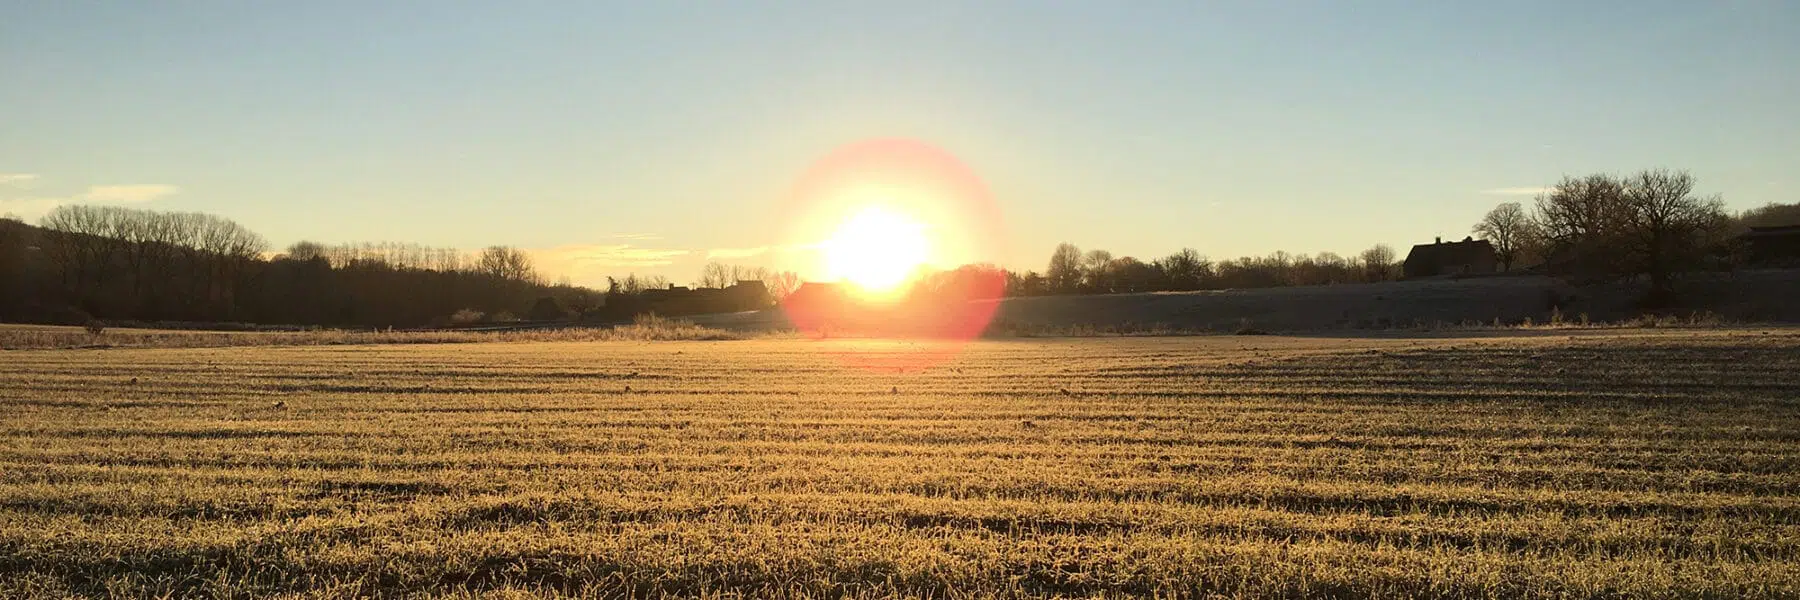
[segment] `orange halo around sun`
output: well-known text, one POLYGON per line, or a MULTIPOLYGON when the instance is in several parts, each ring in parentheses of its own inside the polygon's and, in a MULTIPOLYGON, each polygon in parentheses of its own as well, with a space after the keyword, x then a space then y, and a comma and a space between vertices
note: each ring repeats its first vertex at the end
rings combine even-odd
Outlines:
MULTIPOLYGON (((801 176, 782 212, 785 246, 796 250, 786 267, 799 273, 805 281, 844 291, 852 308, 867 320, 922 320, 923 308, 909 313, 900 306, 923 273, 948 270, 969 264, 994 264, 1000 244, 1000 222, 994 202, 976 174, 948 152, 917 140, 881 139, 846 145, 821 158, 801 176)), ((928 331, 934 338, 967 339, 978 335, 992 317, 994 302, 960 302, 939 298, 927 322, 914 323, 914 330, 928 331)), ((788 306, 789 318, 803 330, 827 327, 833 315, 820 307, 788 306)), ((981 282, 976 293, 989 300, 998 295, 999 282, 981 282)))

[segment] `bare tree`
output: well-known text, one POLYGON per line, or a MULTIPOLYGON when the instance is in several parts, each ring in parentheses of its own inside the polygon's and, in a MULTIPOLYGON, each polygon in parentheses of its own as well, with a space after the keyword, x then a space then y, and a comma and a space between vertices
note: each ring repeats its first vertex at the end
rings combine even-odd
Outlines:
POLYGON ((290 245, 284 254, 288 259, 301 261, 325 260, 327 249, 323 244, 303 240, 290 245))
POLYGON ((1105 269, 1113 291, 1122 292, 1137 292, 1152 291, 1162 286, 1162 272, 1154 266, 1133 257, 1128 256, 1112 259, 1105 269))
POLYGON ((1082 276, 1082 256, 1078 247, 1068 243, 1061 243, 1054 251, 1045 275, 1051 292, 1058 293, 1071 293, 1077 290, 1081 282, 1082 276))
POLYGON ((1503 270, 1510 271, 1524 249, 1532 246, 1537 236, 1536 226, 1521 204, 1517 202, 1507 202, 1499 205, 1489 212, 1472 228, 1472 232, 1483 237, 1493 245, 1503 270))
POLYGON ((696 287, 721 289, 730 287, 740 282, 763 281, 766 285, 771 273, 766 267, 749 267, 738 265, 725 265, 715 261, 703 266, 700 277, 696 283, 696 287))
POLYGON ((755 267, 733 266, 731 270, 731 284, 735 284, 738 282, 765 281, 769 276, 769 270, 765 267, 755 267))
POLYGON ((1372 282, 1384 281, 1392 279, 1396 263, 1396 254, 1392 247, 1382 244, 1378 244, 1360 253, 1359 258, 1363 266, 1365 279, 1372 282))
POLYGON ((1746 210, 1739 217, 1740 226, 1744 228, 1751 227, 1786 226, 1800 225, 1800 203, 1792 204, 1781 204, 1771 203, 1764 206, 1746 210))
POLYGON ((1560 254, 1560 262, 1577 274, 1608 277, 1646 275, 1650 278, 1650 302, 1662 302, 1670 296, 1673 273, 1697 264, 1707 250, 1723 240, 1731 228, 1731 220, 1718 197, 1702 198, 1694 196, 1695 178, 1687 172, 1653 168, 1624 178, 1605 174, 1565 178, 1538 200, 1534 219, 1552 252, 1560 254))
POLYGON ((1650 277, 1652 300, 1666 300, 1671 291, 1671 276, 1674 271, 1692 265, 1712 243, 1723 238, 1730 221, 1718 197, 1701 198, 1693 195, 1696 180, 1689 172, 1656 169, 1643 171, 1625 180, 1622 195, 1626 216, 1623 238, 1635 256, 1639 269, 1650 277))
POLYGON ((734 283, 734 275, 733 268, 718 262, 710 262, 702 267, 700 278, 697 282, 697 287, 704 288, 725 288, 734 283))
POLYGON ((1185 248, 1158 261, 1157 265, 1164 273, 1171 288, 1177 290, 1192 290, 1201 289, 1203 282, 1212 276, 1212 262, 1192 248, 1185 248))
POLYGON ((798 275, 791 271, 779 271, 767 275, 763 280, 773 300, 778 302, 784 299, 798 289, 800 282, 798 275))
POLYGON ((1109 292, 1113 286, 1113 278, 1110 268, 1114 257, 1110 252, 1102 249, 1090 250, 1082 257, 1083 287, 1102 293, 1109 292))
POLYGON ((1556 257, 1563 267, 1588 276, 1615 274, 1623 270, 1628 259, 1619 239, 1630 220, 1629 210, 1624 198, 1624 183, 1616 177, 1606 174, 1594 174, 1582 177, 1566 176, 1547 192, 1536 199, 1536 212, 1533 220, 1544 241, 1546 252, 1556 257))
POLYGON ((62 205, 53 209, 40 220, 40 227, 55 233, 47 245, 46 255, 58 266, 66 290, 76 302, 90 303, 95 289, 103 278, 106 265, 111 263, 110 251, 117 246, 106 236, 110 231, 111 214, 104 207, 81 205, 62 205))
POLYGON ((528 255, 518 249, 505 246, 492 246, 485 249, 477 259, 475 267, 476 272, 501 279, 522 282, 536 282, 539 278, 528 255))

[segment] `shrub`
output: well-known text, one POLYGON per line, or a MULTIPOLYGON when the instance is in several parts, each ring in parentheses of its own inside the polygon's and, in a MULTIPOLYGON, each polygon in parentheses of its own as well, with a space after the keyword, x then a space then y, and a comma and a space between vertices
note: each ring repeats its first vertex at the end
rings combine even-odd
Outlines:
POLYGON ((557 321, 564 320, 569 317, 569 313, 555 298, 546 296, 538 299, 528 314, 531 321, 557 321))
POLYGON ((631 325, 623 325, 607 330, 606 339, 644 341, 687 340, 716 340, 739 339, 739 335, 726 331, 705 327, 683 319, 671 319, 650 313, 637 315, 631 325))
POLYGON ((471 309, 463 309, 454 313, 450 318, 451 324, 462 325, 467 325, 481 322, 487 316, 483 312, 471 309))

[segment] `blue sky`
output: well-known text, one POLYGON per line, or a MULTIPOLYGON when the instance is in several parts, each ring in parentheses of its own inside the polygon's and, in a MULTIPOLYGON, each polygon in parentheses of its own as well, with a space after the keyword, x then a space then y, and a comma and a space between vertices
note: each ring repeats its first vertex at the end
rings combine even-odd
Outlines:
POLYGON ((769 259, 751 250, 778 244, 775 206, 806 165, 839 145, 879 136, 923 139, 955 153, 984 177, 1007 219, 1006 266, 1040 269, 1059 240, 1148 259, 1188 245, 1214 257, 1287 252, 1341 252, 1462 235, 1485 210, 1566 174, 1663 166, 1690 169, 1733 209, 1800 200, 1800 9, 1799 2, 617 2, 27 2, 0 6, 0 210, 29 218, 60 202, 94 201, 223 214, 267 236, 274 244, 392 240, 468 248, 500 243, 534 249, 547 271, 588 283, 633 270, 690 281, 712 251, 746 264, 769 259))

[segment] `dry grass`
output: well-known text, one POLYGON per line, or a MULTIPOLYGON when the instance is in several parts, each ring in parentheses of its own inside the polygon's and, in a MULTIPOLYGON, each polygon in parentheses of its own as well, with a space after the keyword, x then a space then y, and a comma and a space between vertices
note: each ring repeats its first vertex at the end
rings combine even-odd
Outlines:
POLYGON ((0 598, 604 597, 682 595, 853 597, 1166 596, 1369 598, 1793 598, 1800 592, 1800 338, 1794 331, 1645 331, 1416 341, 1230 337, 983 341, 934 369, 846 368, 844 359, 889 364, 911 346, 875 340, 414 345, 4 352, 0 374, 0 598))
POLYGON ((0 350, 93 348, 190 348, 256 346, 358 345, 375 344, 445 344, 509 342, 677 341, 710 341, 740 339, 741 334, 702 326, 682 320, 651 316, 639 317, 633 324, 605 328, 582 327, 497 331, 381 331, 323 330, 284 332, 181 331, 109 328, 97 335, 81 327, 33 326, 0 326, 0 350))

